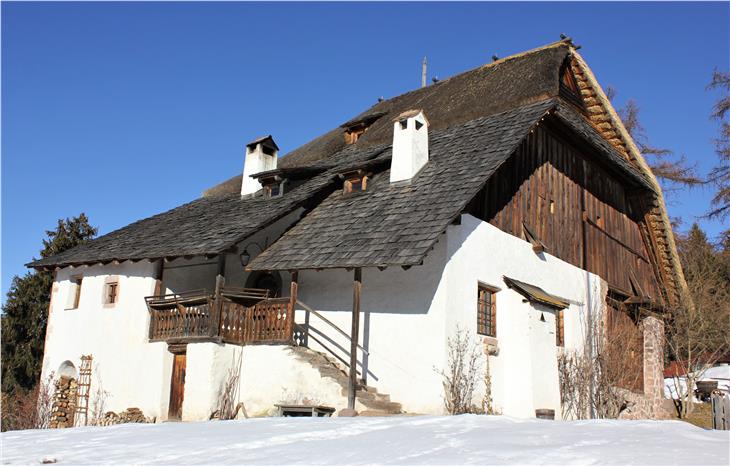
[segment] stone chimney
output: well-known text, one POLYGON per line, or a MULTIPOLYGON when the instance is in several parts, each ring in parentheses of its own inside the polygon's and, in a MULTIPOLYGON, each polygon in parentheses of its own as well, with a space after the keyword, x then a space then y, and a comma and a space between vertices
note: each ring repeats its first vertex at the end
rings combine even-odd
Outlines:
POLYGON ((271 135, 256 139, 246 145, 246 151, 241 188, 241 196, 252 195, 262 188, 261 183, 256 179, 250 177, 253 175, 267 171, 277 169, 277 164, 278 148, 271 135))
POLYGON ((406 181, 412 179, 423 167, 428 161, 428 122, 422 110, 410 110, 399 115, 395 120, 393 134, 392 157, 390 175, 390 182, 406 181))

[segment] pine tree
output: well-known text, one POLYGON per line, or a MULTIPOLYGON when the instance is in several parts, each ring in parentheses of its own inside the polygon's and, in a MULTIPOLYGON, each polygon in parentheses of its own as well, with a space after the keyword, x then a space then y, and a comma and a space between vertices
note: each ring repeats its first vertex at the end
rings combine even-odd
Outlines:
MULTIPOLYGON (((37 383, 40 376, 51 288, 53 281, 53 273, 46 271, 27 272, 23 277, 15 276, 7 296, 1 321, 2 339, 1 351, 2 359, 2 392, 11 393, 17 390, 31 390, 37 383)), ((86 215, 82 213, 77 217, 69 219, 59 219, 55 230, 46 231, 47 238, 43 240, 43 248, 40 253, 43 258, 51 256, 72 248, 93 238, 98 230, 89 224, 86 215)))

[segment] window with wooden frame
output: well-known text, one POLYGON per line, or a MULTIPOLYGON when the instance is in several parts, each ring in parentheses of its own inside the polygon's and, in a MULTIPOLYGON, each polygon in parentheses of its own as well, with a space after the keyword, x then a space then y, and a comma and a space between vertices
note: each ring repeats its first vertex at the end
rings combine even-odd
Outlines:
POLYGON ((265 197, 271 198, 278 197, 283 195, 283 183, 274 183, 264 186, 264 193, 265 197))
POLYGON ((104 288, 103 305, 113 305, 117 303, 119 298, 119 282, 117 278, 108 278, 105 282, 104 288))
POLYGON ((367 189, 368 176, 356 176, 345 180, 344 185, 344 190, 345 194, 364 191, 367 189))
POLYGON ((496 290, 483 284, 479 283, 478 287, 477 326, 477 332, 481 335, 493 337, 497 337, 496 326, 496 290))
POLYGON ((356 143, 362 134, 367 130, 367 126, 363 125, 352 127, 347 129, 344 134, 346 144, 350 145, 356 143))
POLYGON ((556 325, 556 345, 560 347, 565 347, 564 332, 564 310, 558 310, 555 315, 557 316, 555 321, 556 325))
POLYGON ((83 277, 77 276, 71 278, 71 284, 68 305, 67 309, 76 309, 79 307, 81 292, 83 277))

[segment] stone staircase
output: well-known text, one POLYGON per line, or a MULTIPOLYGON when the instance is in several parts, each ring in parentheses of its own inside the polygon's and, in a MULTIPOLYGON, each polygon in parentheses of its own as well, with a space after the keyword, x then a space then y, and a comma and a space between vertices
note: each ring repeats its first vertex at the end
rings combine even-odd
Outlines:
MULTIPOLYGON (((348 387, 349 376, 344 365, 335 359, 329 356, 302 346, 290 347, 294 356, 299 360, 307 363, 316 369, 322 377, 334 380, 341 388, 341 393, 346 399, 348 387)), ((368 386, 360 386, 356 392, 356 406, 359 416, 387 416, 403 414, 401 403, 390 401, 390 395, 378 393, 376 388, 368 386)))

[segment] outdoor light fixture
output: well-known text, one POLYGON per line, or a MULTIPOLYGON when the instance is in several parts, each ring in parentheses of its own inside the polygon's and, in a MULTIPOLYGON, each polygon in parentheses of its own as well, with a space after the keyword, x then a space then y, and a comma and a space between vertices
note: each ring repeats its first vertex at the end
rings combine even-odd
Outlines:
POLYGON ((265 238, 263 247, 258 243, 253 241, 247 244, 239 256, 240 261, 242 266, 245 267, 247 266, 251 258, 251 254, 248 249, 252 246, 257 246, 260 250, 260 254, 268 245, 268 238, 265 238))

